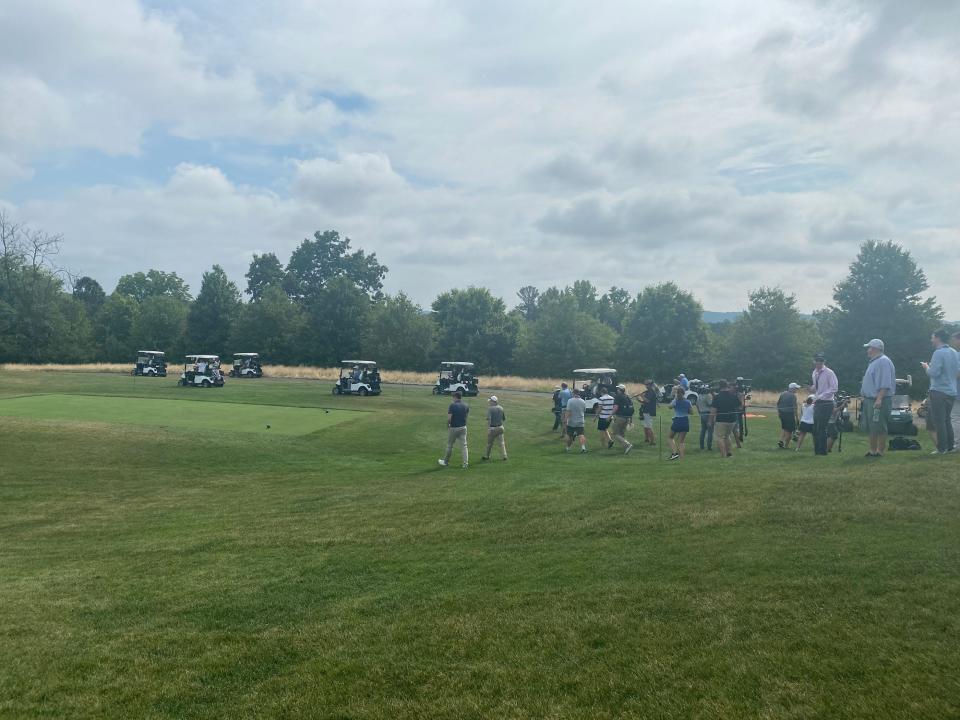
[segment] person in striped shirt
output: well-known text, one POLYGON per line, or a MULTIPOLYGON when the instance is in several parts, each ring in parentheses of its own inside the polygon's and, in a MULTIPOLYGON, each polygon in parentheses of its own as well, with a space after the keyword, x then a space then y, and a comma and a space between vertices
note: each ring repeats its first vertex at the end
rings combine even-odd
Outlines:
POLYGON ((606 386, 602 386, 600 390, 601 394, 598 398, 597 411, 597 426, 600 434, 601 448, 605 442, 608 449, 612 447, 614 443, 609 431, 615 404, 615 399, 610 395, 606 386))

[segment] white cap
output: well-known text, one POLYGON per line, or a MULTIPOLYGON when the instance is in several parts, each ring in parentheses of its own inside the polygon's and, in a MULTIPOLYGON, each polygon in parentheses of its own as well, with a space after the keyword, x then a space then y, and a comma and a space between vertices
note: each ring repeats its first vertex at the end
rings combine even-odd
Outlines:
POLYGON ((621 383, 616 385, 616 389, 623 390, 627 389, 625 388, 627 387, 623 384, 621 383))
POLYGON ((797 390, 801 388, 800 384, 794 383, 790 383, 788 386, 788 390, 797 390))
POLYGON ((497 396, 493 395, 489 397, 489 401, 494 403, 498 402, 498 400, 497 396))
POLYGON ((875 338, 862 346, 865 348, 873 348, 879 350, 884 353, 885 347, 884 343, 881 339, 875 338))

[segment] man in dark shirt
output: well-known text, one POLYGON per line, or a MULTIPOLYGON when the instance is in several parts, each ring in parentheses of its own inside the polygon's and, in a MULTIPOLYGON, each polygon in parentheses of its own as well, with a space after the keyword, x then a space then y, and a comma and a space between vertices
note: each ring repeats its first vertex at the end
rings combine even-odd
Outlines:
POLYGON ((467 421, 469 411, 469 406, 462 402, 462 395, 459 391, 453 394, 454 401, 448 408, 448 441, 444 457, 438 460, 439 465, 447 467, 453 451, 454 444, 460 444, 462 460, 462 468, 468 468, 467 421))
POLYGON ((653 426, 657 410, 657 390, 653 379, 648 379, 645 384, 646 388, 641 395, 641 409, 643 418, 642 421, 644 430, 645 442, 651 445, 656 444, 653 426))
POLYGON ((737 424, 741 408, 740 402, 735 388, 731 389, 727 380, 721 380, 718 385, 719 391, 714 398, 711 408, 711 423, 715 428, 714 435, 720 450, 721 457, 731 457, 731 437, 737 424))
POLYGON ((632 417, 634 413, 634 409, 632 401, 626 391, 626 387, 622 384, 618 384, 616 388, 616 393, 614 397, 613 416, 613 440, 620 443, 624 448, 624 454, 629 454, 633 447, 631 443, 627 441, 625 435, 628 428, 632 421, 632 417))
POLYGON ((800 388, 800 385, 796 383, 790 383, 787 390, 778 397, 777 408, 781 426, 781 437, 778 443, 778 447, 782 449, 788 449, 794 433, 797 429, 797 392, 800 388))

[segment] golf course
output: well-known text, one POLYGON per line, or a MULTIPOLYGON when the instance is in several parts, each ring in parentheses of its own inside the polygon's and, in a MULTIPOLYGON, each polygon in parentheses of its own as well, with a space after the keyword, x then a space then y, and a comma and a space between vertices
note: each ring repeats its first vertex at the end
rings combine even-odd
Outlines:
POLYGON ((117 374, 14 372, 0 374, 0 717, 8 718, 808 718, 960 718, 960 464, 956 456, 930 457, 924 432, 924 451, 892 453, 882 460, 866 460, 864 436, 850 432, 828 458, 778 449, 776 412, 756 410, 744 448, 728 460, 696 448, 697 419, 682 462, 643 444, 641 428, 630 430, 637 448, 629 455, 599 447, 595 428, 588 429, 589 454, 562 452, 547 394, 496 392, 506 412, 507 462, 483 462, 485 394, 469 400, 470 468, 437 466, 445 445, 447 398, 432 396, 429 387, 385 385, 379 397, 333 396, 330 382, 303 380, 229 380, 223 389, 182 388, 174 376, 149 379, 117 374))

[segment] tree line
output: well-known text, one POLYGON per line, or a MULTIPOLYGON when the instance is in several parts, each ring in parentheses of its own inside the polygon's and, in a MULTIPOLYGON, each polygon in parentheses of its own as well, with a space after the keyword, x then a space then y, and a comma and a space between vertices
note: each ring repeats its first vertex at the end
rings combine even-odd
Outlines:
MULTIPOLYGON (((681 371, 694 378, 751 377, 756 387, 772 389, 809 376, 812 353, 823 349, 846 387, 856 391, 865 362, 861 344, 874 336, 883 338, 902 375, 912 371, 906 364, 927 353, 929 334, 942 323, 943 313, 935 298, 925 297, 928 281, 909 253, 894 242, 866 241, 851 264, 848 276, 834 288, 831 304, 808 318, 800 314, 795 297, 782 288, 761 286, 748 293, 749 307, 734 321, 707 325, 699 300, 670 281, 632 291, 616 286, 603 291, 582 279, 562 288, 520 287, 513 307, 481 286, 443 291, 426 311, 404 293, 384 294, 382 285, 388 271, 375 254, 352 248, 351 240, 330 229, 303 240, 284 264, 273 252, 252 256, 243 291, 217 264, 204 274, 196 297, 177 273, 151 269, 122 276, 109 295, 93 277, 76 277, 55 264, 62 237, 19 225, 0 213, 0 362, 131 362, 136 349, 162 349, 175 359, 187 353, 259 352, 268 363, 329 365, 357 355, 377 360, 384 369, 432 371, 441 359, 472 360, 481 373, 565 377, 573 367, 613 364, 628 380, 670 380, 681 371)), ((919 368, 912 368, 917 380, 926 380, 919 368)))

